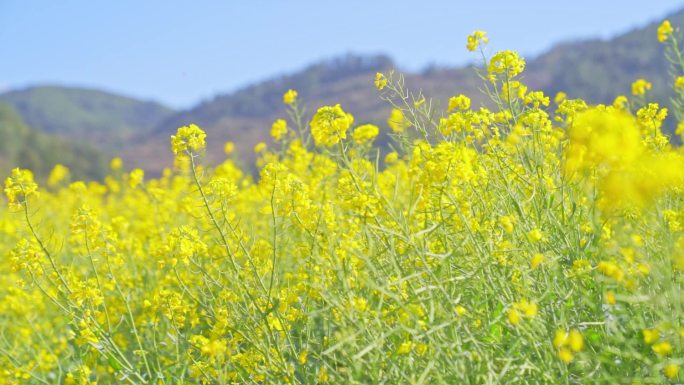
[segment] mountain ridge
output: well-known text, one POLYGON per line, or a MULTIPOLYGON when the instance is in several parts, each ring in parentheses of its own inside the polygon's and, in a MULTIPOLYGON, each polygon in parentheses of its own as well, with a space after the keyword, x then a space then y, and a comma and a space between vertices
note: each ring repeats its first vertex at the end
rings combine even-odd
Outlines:
MULTIPOLYGON (((180 126, 195 122, 207 131, 209 143, 208 154, 211 161, 221 160, 223 143, 228 140, 235 141, 241 157, 253 159, 253 146, 259 141, 268 141, 270 123, 276 118, 287 116, 282 101, 282 93, 290 88, 296 89, 308 108, 308 117, 318 106, 339 103, 356 117, 355 123, 374 122, 386 131, 385 122, 390 109, 378 96, 373 84, 373 74, 394 69, 404 73, 407 87, 414 91, 422 90, 425 95, 444 105, 450 96, 461 93, 472 97, 475 105, 487 102, 480 91, 481 83, 474 70, 480 63, 472 62, 464 66, 429 66, 418 72, 402 72, 388 55, 361 55, 347 54, 309 65, 301 70, 268 78, 263 81, 250 84, 231 92, 219 93, 187 109, 175 110, 152 101, 146 102, 129 98, 125 101, 112 102, 116 109, 104 102, 93 107, 95 124, 89 125, 89 114, 77 114, 76 128, 68 126, 72 120, 59 121, 60 115, 54 113, 54 105, 49 111, 61 125, 46 128, 37 114, 29 108, 16 108, 31 126, 66 137, 81 140, 97 146, 110 156, 121 154, 131 167, 142 167, 155 173, 172 165, 172 156, 168 148, 168 137, 180 126), (135 113, 144 110, 142 117, 135 113)), ((663 54, 663 46, 656 41, 657 23, 651 22, 633 30, 607 38, 582 39, 561 42, 536 56, 528 58, 522 81, 532 89, 541 90, 551 97, 558 91, 564 91, 572 98, 582 98, 594 103, 610 103, 615 96, 629 93, 631 81, 643 77, 653 83, 652 98, 666 105, 671 93, 667 62, 663 54)), ((684 9, 667 16, 675 26, 684 26, 684 9)), ((78 98, 67 99, 72 103, 87 110, 89 106, 78 98)), ((0 101, 7 99, 7 93, 2 93, 0 101)), ((39 112, 46 107, 37 106, 39 112)))
POLYGON ((39 85, 25 87, 0 94, 0 101, 12 106, 24 119, 28 125, 47 133, 54 134, 72 140, 83 141, 100 146, 108 146, 121 144, 139 132, 149 129, 158 123, 160 119, 176 111, 155 101, 142 100, 98 89, 71 86, 39 85))

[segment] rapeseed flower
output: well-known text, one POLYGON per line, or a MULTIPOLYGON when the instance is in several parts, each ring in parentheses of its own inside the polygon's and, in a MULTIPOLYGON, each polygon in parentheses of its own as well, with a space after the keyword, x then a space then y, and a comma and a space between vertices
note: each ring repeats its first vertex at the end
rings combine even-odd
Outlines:
POLYGON ((664 20, 660 25, 657 30, 657 38, 660 43, 663 43, 667 41, 671 36, 674 30, 673 29, 671 24, 669 20, 664 20))
POLYGON ((206 145, 205 141, 206 135, 204 131, 195 124, 190 124, 192 125, 180 127, 175 135, 171 135, 171 140, 172 150, 174 154, 179 155, 185 152, 194 152, 203 150, 206 145))
POLYGON ((283 94, 283 103, 287 105, 293 105, 296 100, 298 96, 298 92, 296 90, 290 89, 283 94))
POLYGON ((16 207, 25 204, 30 197, 34 197, 38 195, 38 186, 34 181, 33 173, 29 170, 16 168, 11 171, 10 176, 5 181, 5 186, 4 191, 10 205, 16 207))
POLYGON ((364 144, 370 142, 376 138, 379 133, 379 129, 377 126, 370 124, 367 124, 356 127, 352 133, 352 137, 355 143, 360 144, 364 144))
POLYGON ((489 41, 488 37, 486 36, 486 32, 477 30, 471 34, 467 37, 467 41, 466 48, 470 51, 475 51, 478 47, 482 45, 486 45, 489 41))
POLYGON ((271 129, 271 136, 275 139, 273 140, 279 141, 286 135, 288 131, 287 122, 283 119, 278 119, 272 124, 271 129))
POLYGON ((632 91, 632 95, 637 96, 641 96, 645 95, 646 92, 652 88, 652 83, 649 82, 643 79, 639 79, 634 82, 633 82, 631 87, 632 91))

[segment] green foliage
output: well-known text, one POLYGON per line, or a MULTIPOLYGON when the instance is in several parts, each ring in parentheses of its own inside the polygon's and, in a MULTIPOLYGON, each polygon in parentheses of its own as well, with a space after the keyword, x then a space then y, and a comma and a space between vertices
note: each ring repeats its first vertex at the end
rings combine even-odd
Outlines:
POLYGON ((104 155, 96 149, 84 144, 73 143, 53 135, 42 133, 29 127, 11 106, 0 103, 0 174, 5 175, 9 174, 10 169, 18 166, 34 170, 37 175, 42 178, 46 177, 55 164, 60 163, 69 167, 74 178, 79 179, 99 178, 103 177, 107 169, 107 164, 104 155))

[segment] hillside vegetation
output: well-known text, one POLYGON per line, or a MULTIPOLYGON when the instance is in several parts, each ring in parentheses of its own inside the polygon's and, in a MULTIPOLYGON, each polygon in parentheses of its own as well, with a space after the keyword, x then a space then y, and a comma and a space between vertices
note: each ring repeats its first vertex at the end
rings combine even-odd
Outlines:
POLYGON ((126 144, 135 136, 145 133, 174 111, 155 102, 147 102, 102 91, 72 87, 50 86, 40 86, 7 92, 0 95, 0 101, 10 105, 22 116, 28 125, 44 132, 61 136, 68 139, 87 142, 106 150, 118 149, 122 144, 126 144))
POLYGON ((5 175, 9 174, 11 168, 18 166, 33 169, 41 178, 45 178, 56 164, 62 164, 70 168, 72 177, 78 179, 101 179, 107 171, 107 159, 101 151, 87 144, 75 143, 54 135, 44 133, 27 125, 19 114, 9 105, 0 103, 0 174, 5 175))

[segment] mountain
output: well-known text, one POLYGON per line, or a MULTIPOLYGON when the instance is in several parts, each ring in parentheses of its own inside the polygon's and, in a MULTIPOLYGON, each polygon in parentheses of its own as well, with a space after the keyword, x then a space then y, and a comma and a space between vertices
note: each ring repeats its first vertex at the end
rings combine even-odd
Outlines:
MULTIPOLYGON (((129 167, 142 167, 154 174, 171 165, 172 157, 169 147, 169 137, 180 126, 195 122, 208 132, 208 159, 214 163, 223 156, 222 149, 224 141, 234 141, 240 155, 248 161, 254 157, 253 146, 260 141, 268 141, 270 125, 274 119, 286 116, 281 94, 289 88, 296 89, 307 106, 307 118, 320 106, 339 103, 355 116, 355 123, 375 122, 387 131, 385 122, 391 107, 380 99, 373 83, 375 73, 395 69, 405 75, 406 86, 413 91, 420 91, 443 106, 451 95, 462 93, 474 98, 474 105, 488 103, 481 91, 482 83, 475 73, 474 65, 453 68, 433 66, 417 73, 402 71, 387 55, 361 56, 352 54, 314 64, 300 71, 248 86, 234 92, 218 95, 184 111, 174 111, 157 103, 141 101, 100 91, 61 87, 37 87, 0 94, 0 100, 12 105, 29 125, 44 132, 54 134, 72 141, 85 142, 100 149, 109 156, 121 154, 129 167)), ((663 47, 656 39, 656 22, 612 38, 565 42, 536 57, 527 57, 527 67, 522 80, 532 89, 541 90, 551 96, 562 90, 572 98, 582 98, 593 103, 609 103, 619 94, 629 94, 631 82, 640 77, 653 82, 652 98, 667 106, 672 80, 663 47)), ((666 17, 676 26, 684 27, 684 9, 666 17)), ((671 118, 668 127, 674 126, 671 118)))
POLYGON ((107 162, 102 151, 86 144, 74 143, 62 138, 36 130, 27 125, 22 118, 10 105, 0 103, 0 175, 3 177, 9 174, 10 170, 15 167, 27 168, 33 170, 37 177, 44 180, 56 163, 60 163, 69 167, 73 178, 78 179, 101 179, 107 172, 107 162))
POLYGON ((123 153, 125 158, 134 160, 134 164, 144 164, 155 169, 171 164, 172 158, 168 144, 169 138, 179 126, 196 123, 208 132, 208 154, 212 161, 221 157, 224 142, 229 140, 234 141, 240 155, 248 159, 253 158, 251 148, 260 141, 268 139, 268 133, 273 119, 285 115, 282 99, 283 92, 290 88, 296 89, 306 102, 309 114, 321 105, 341 103, 347 111, 362 119, 381 120, 384 109, 384 102, 378 98, 376 91, 368 76, 378 71, 385 71, 395 66, 387 56, 360 56, 349 55, 312 65, 297 73, 279 77, 246 87, 234 93, 217 96, 186 111, 180 112, 163 121, 151 132, 123 153))
POLYGON ((57 86, 38 86, 0 94, 0 101, 10 105, 22 116, 28 125, 46 133, 54 134, 70 140, 85 142, 111 152, 116 150, 132 138, 153 128, 162 120, 174 113, 172 109, 155 102, 142 101, 98 90, 57 86))
MULTIPOLYGON (((308 106, 308 116, 321 105, 339 103, 356 117, 356 123, 373 122, 383 126, 391 108, 379 98, 373 84, 375 72, 395 69, 405 74, 406 84, 413 91, 422 90, 424 94, 444 105, 450 96, 461 93, 472 96, 476 103, 487 103, 480 90, 481 82, 472 66, 456 68, 429 68, 419 73, 405 73, 387 56, 347 56, 316 64, 290 75, 277 77, 201 103, 191 109, 170 116, 124 153, 129 157, 156 170, 171 163, 171 155, 168 149, 168 137, 181 125, 197 123, 207 131, 209 144, 208 155, 215 160, 221 157, 222 144, 228 140, 235 141, 242 157, 253 158, 252 147, 260 141, 268 141, 270 124, 275 118, 286 116, 281 97, 289 87, 298 90, 300 97, 308 106)), ((661 103, 668 104, 672 80, 663 47, 656 39, 657 22, 609 39, 595 39, 562 43, 537 57, 529 58, 523 80, 532 89, 541 90, 551 96, 562 90, 572 98, 582 98, 593 103, 610 103, 619 94, 629 94, 631 83, 638 78, 648 79, 654 86, 652 96, 661 103)), ((667 17, 676 26, 684 26, 684 9, 667 17)))

